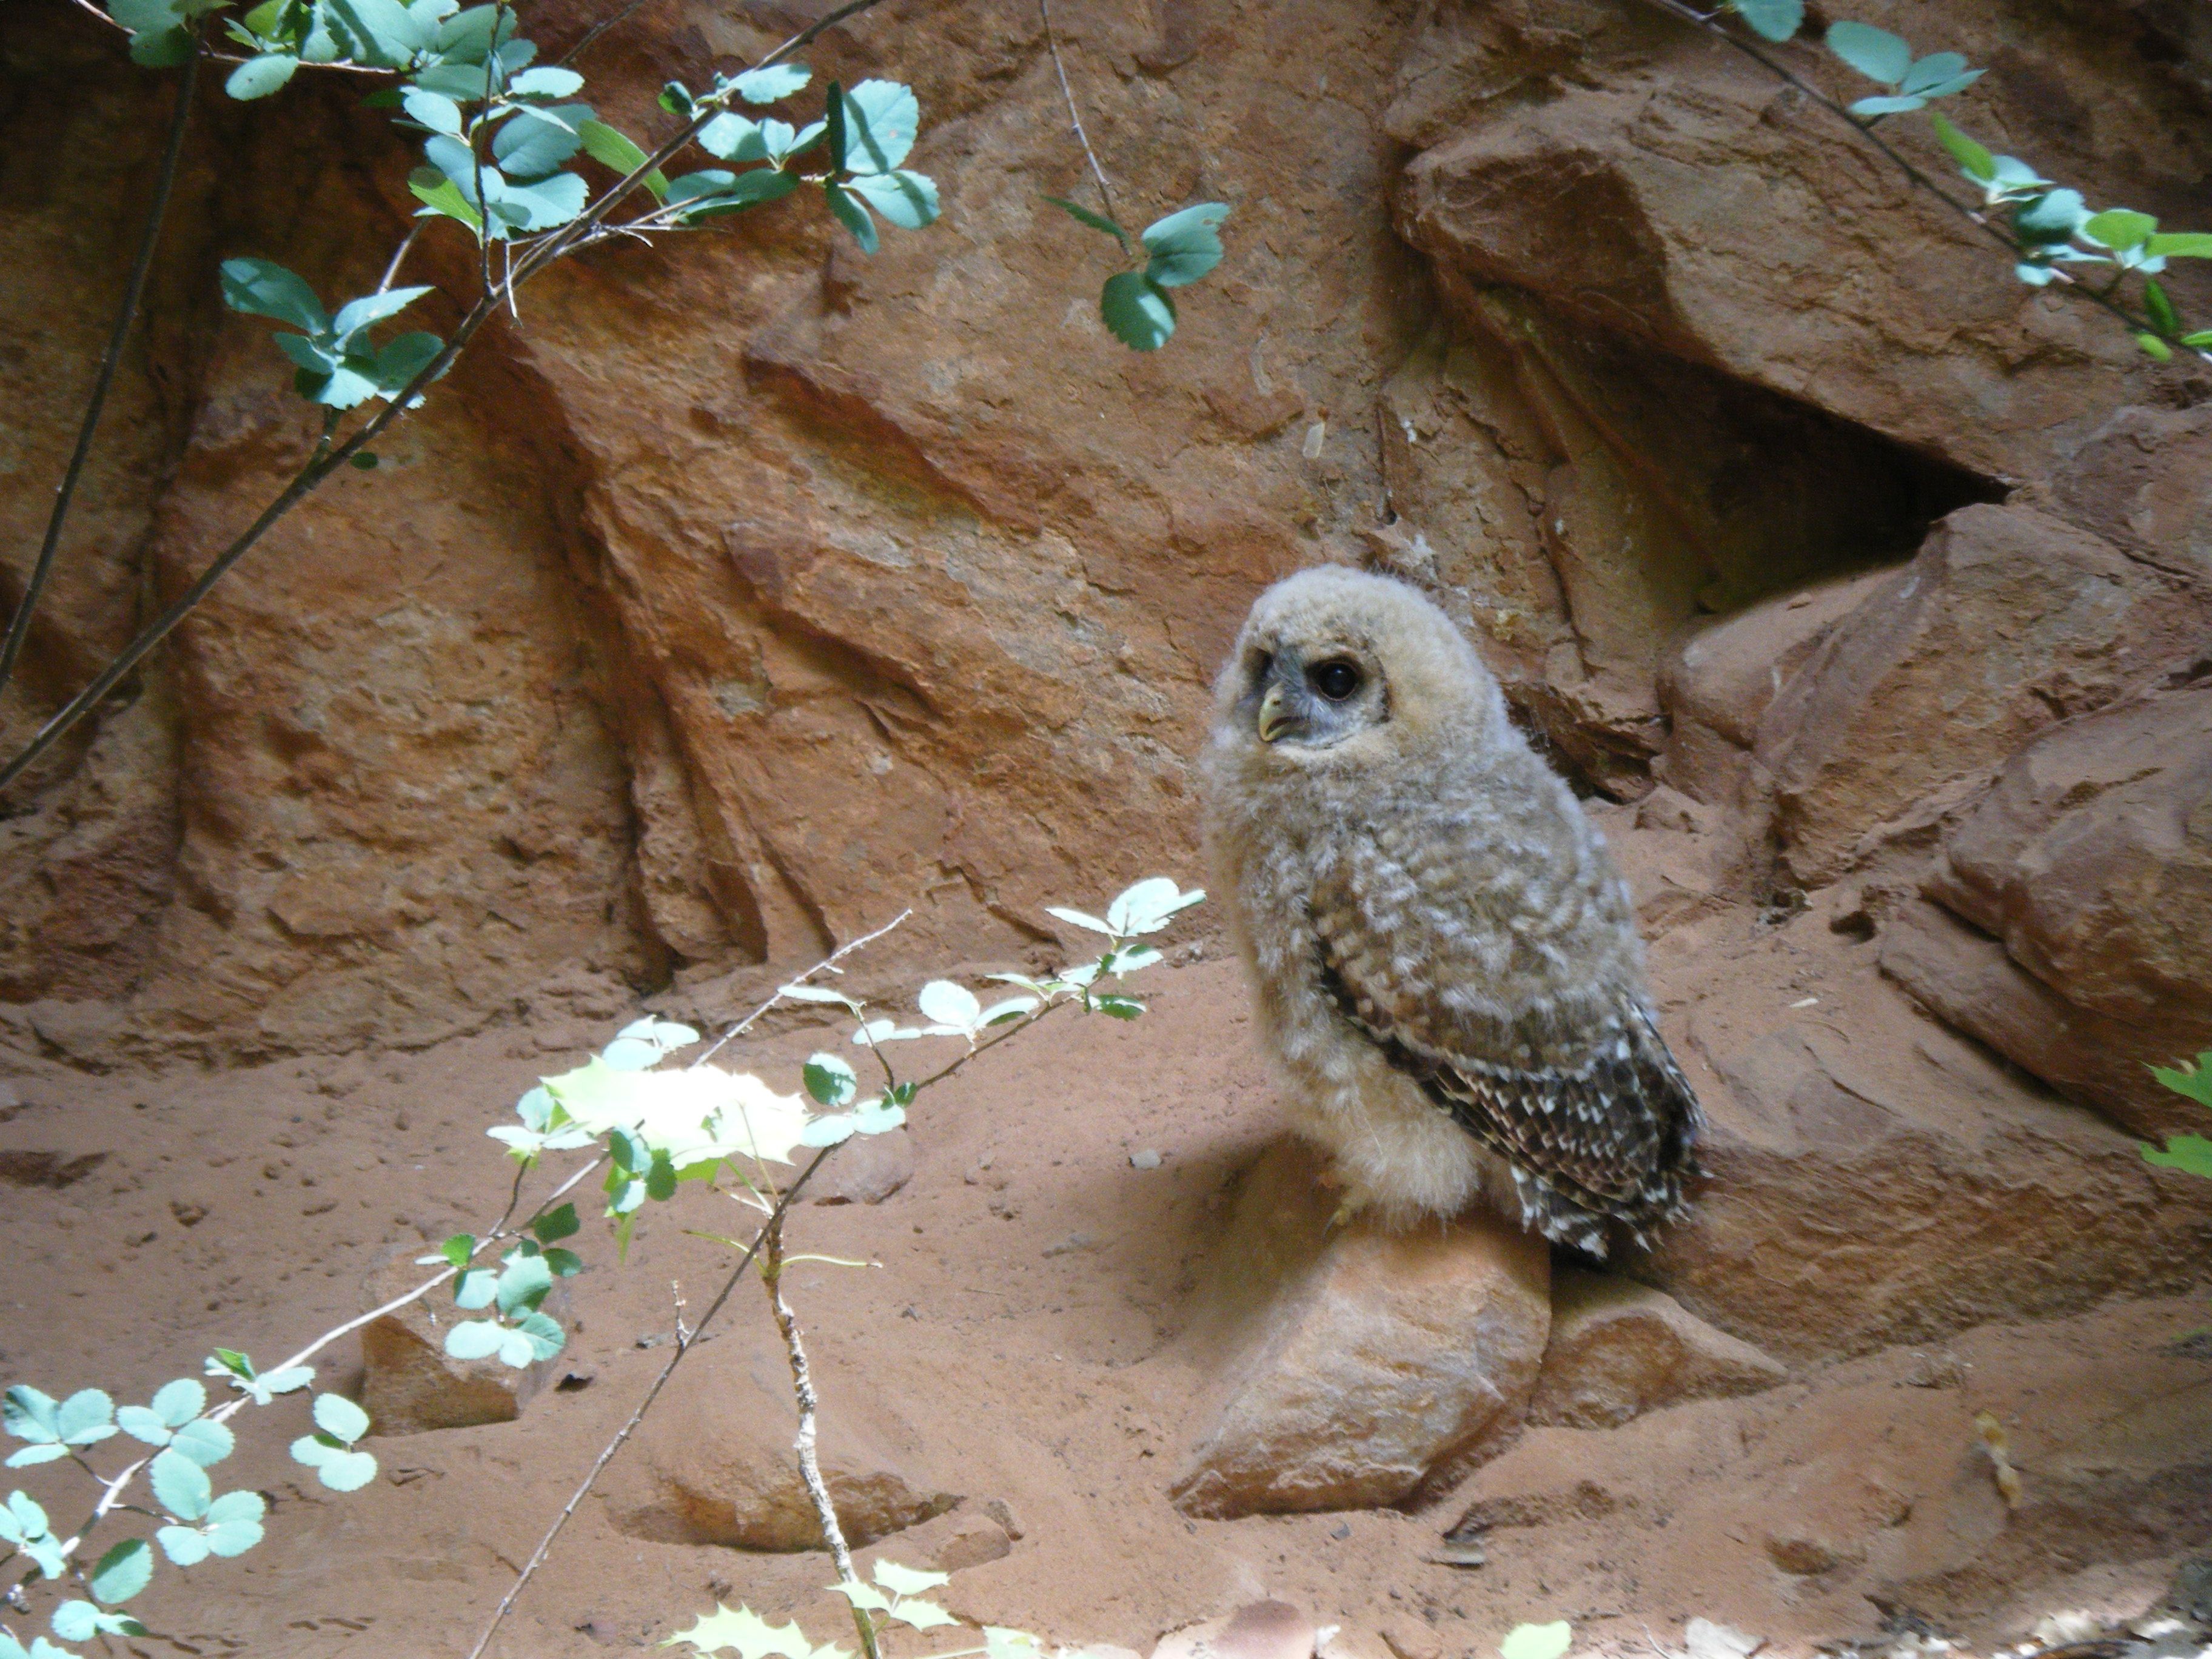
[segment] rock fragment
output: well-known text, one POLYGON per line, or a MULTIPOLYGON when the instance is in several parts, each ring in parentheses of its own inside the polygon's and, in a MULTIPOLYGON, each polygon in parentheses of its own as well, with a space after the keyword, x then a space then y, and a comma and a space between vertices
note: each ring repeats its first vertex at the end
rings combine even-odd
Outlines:
POLYGON ((1758 1392, 1787 1379, 1787 1368, 1759 1350, 1699 1320, 1663 1292, 1617 1276, 1568 1269, 1555 1276, 1551 1338, 1528 1413, 1528 1423, 1593 1429, 1617 1426, 1648 1411, 1696 1400, 1758 1392))
POLYGON ((1359 1220, 1331 1232, 1336 1196, 1317 1187, 1318 1158, 1296 1142, 1272 1147, 1249 1176, 1220 1259, 1212 1310, 1200 1336, 1223 1379, 1173 1496, 1186 1514, 1212 1516, 1382 1505, 1402 1501, 1438 1469, 1463 1463, 1516 1426, 1535 1376, 1550 1321, 1548 1255, 1540 1242, 1486 1216, 1393 1236, 1359 1220))
MULTIPOLYGON (((370 1416, 374 1434, 391 1436, 513 1420, 554 1376, 561 1357, 517 1370, 492 1358, 465 1362, 445 1353, 445 1336, 457 1320, 478 1316, 455 1310, 449 1287, 443 1288, 373 1322, 361 1331, 364 1372, 361 1402, 370 1416)), ((364 1290, 363 1308, 375 1308, 421 1282, 432 1270, 417 1264, 412 1249, 398 1251, 371 1276, 364 1290)), ((548 1299, 548 1310, 558 1319, 564 1292, 558 1285, 548 1299)))

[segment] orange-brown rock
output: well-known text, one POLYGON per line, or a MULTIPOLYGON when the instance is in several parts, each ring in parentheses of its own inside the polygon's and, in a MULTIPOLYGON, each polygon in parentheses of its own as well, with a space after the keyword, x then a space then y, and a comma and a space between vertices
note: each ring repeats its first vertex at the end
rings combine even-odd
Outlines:
POLYGON ((1272 1149, 1249 1174, 1217 1262, 1214 1302, 1200 1339, 1218 1382, 1173 1497, 1185 1513, 1212 1516, 1371 1506, 1398 1502, 1484 1441, 1501 1441, 1517 1425, 1536 1375, 1550 1322, 1548 1255, 1541 1241, 1486 1214, 1393 1236, 1359 1220, 1332 1231, 1336 1194, 1318 1187, 1314 1155, 1287 1141, 1272 1149))

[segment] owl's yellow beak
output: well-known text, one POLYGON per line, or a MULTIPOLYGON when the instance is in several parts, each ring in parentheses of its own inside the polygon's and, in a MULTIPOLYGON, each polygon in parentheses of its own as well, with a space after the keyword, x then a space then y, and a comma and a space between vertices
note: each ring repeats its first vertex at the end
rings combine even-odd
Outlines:
POLYGON ((1279 682, 1270 685, 1261 698, 1257 713, 1256 729, 1262 742, 1272 743, 1279 736, 1301 724, 1300 718, 1285 702, 1284 686, 1279 682))

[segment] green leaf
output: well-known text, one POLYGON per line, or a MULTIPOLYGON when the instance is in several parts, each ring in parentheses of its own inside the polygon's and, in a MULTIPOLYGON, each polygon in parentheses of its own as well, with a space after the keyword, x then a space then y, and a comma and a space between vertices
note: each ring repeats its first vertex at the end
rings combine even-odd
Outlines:
POLYGON ((1092 1006, 1100 1012, 1117 1019, 1133 1020, 1140 1017, 1146 1011, 1146 1006, 1135 999, 1116 994, 1102 994, 1092 998, 1092 1006))
POLYGON ((546 66, 526 70, 510 81, 507 89, 512 96, 561 98, 571 95, 585 85, 584 76, 563 67, 546 66))
MULTIPOLYGON (((66 1641, 90 1641, 103 1634, 137 1637, 146 1635, 146 1626, 129 1614, 104 1612, 88 1601, 79 1599, 64 1602, 55 1608, 50 1622, 56 1635, 66 1641)), ((57 1650, 47 1649, 49 1655, 57 1650)))
POLYGON ((1125 270, 1108 278, 1101 289, 1101 317, 1109 331, 1123 343, 1138 351, 1157 349, 1172 335, 1177 321, 1175 308, 1170 295, 1142 273, 1125 270))
MULTIPOLYGON (((2160 283, 2154 278, 2145 277, 2143 283, 2143 298, 2146 312, 2157 333, 2162 336, 2179 336, 2185 328, 2180 316, 2160 283)), ((2163 355, 2154 353, 2161 362, 2169 360, 2170 353, 2163 355)))
POLYGON ((1899 82, 1900 92, 1932 97, 1947 94, 1936 89, 1969 84, 1981 72, 1969 70, 1966 57, 1954 52, 1940 52, 1920 58, 1912 64, 1899 82))
POLYGON ((90 1594, 96 1601, 111 1605, 126 1601, 142 1592, 150 1581, 154 1568, 153 1551, 143 1539, 131 1539, 118 1543, 106 1552, 94 1568, 87 1583, 90 1594))
POLYGON ((836 1054, 818 1052, 810 1057, 802 1069, 802 1081, 808 1094, 818 1103, 826 1107, 842 1107, 852 1099, 857 1092, 857 1076, 852 1066, 836 1054))
POLYGON ((557 1208, 536 1217, 531 1224, 531 1231, 542 1244, 550 1244, 575 1234, 581 1229, 574 1202, 565 1202, 557 1208))
POLYGON ((1201 902, 1206 896, 1203 889, 1183 891, 1173 878, 1154 877, 1138 882, 1117 896, 1106 908, 1105 930, 1120 939, 1157 933, 1175 915, 1201 902))
MULTIPOLYGON (((578 123, 577 135, 586 155, 625 178, 635 173, 649 159, 647 152, 621 131, 595 118, 578 123)), ((646 174, 642 181, 657 198, 665 200, 669 183, 662 171, 656 169, 646 174)))
POLYGON ((818 1115, 809 1121, 801 1133, 800 1144, 811 1147, 824 1148, 841 1144, 858 1133, 857 1118, 850 1113, 818 1115))
POLYGON ((757 105, 772 104, 793 94, 810 82, 811 72, 801 64, 784 64, 740 72, 726 83, 747 101, 757 105))
POLYGON ((2149 240, 2158 225, 2154 216, 2130 210, 2112 209, 2093 215, 2079 227, 2082 236, 2114 250, 2124 250, 2142 245, 2149 240))
POLYGON ((1930 123, 1939 140, 1970 179, 1986 184, 1996 177, 1995 161, 1990 151, 1964 133, 1941 114, 1930 115, 1930 123))
POLYGON ((204 1385, 196 1379, 187 1377, 173 1380, 155 1393, 150 1403, 152 1411, 165 1423, 173 1429, 180 1429, 206 1409, 206 1392, 204 1385))
POLYGON ((396 0, 322 0, 322 3, 357 38, 366 50, 355 53, 358 60, 385 67, 402 67, 410 63, 416 52, 430 45, 435 35, 436 27, 418 17, 396 0))
POLYGON ((234 100, 244 101, 270 96, 287 84, 298 68, 298 58, 287 54, 265 54, 251 58, 234 69, 225 82, 226 92, 234 100))
POLYGON ((295 1461, 314 1469, 322 1486, 342 1492, 357 1490, 374 1478, 378 1467, 373 1455, 352 1449, 328 1433, 301 1437, 292 1443, 289 1452, 295 1461))
POLYGON ((678 1184, 678 1176, 670 1154, 665 1150, 655 1150, 645 1175, 647 1196, 655 1201, 665 1201, 672 1197, 678 1184))
POLYGON ((541 1311, 529 1311, 506 1336, 499 1355, 505 1364, 519 1369, 534 1362, 550 1359, 565 1346, 566 1334, 559 1323, 541 1311))
POLYGON ((16 1437, 47 1444, 58 1444, 61 1437, 58 1425, 59 1401, 29 1385, 17 1385, 9 1389, 0 1406, 0 1424, 4 1424, 7 1431, 16 1437))
POLYGON ((1900 83, 1914 64, 1911 47, 1901 37, 1872 26, 1851 21, 1839 21, 1830 25, 1824 40, 1828 49, 1849 65, 1870 79, 1893 86, 1900 83))
POLYGON ((1128 233, 1110 218, 1063 198, 1046 195, 1042 199, 1058 207, 1084 225, 1115 237, 1126 251, 1133 251, 1133 245, 1128 233))
POLYGON ((454 100, 443 94, 417 88, 403 90, 401 100, 404 111, 416 122, 435 132, 459 138, 462 135, 464 125, 459 106, 454 100))
POLYGON ((266 1504, 258 1493, 250 1491, 236 1491, 222 1495, 210 1505, 203 1533, 213 1554, 228 1559, 238 1555, 261 1541, 266 1504))
POLYGON ((696 114, 696 100, 682 81, 672 80, 664 83, 658 98, 660 107, 666 112, 689 119, 696 114))
POLYGON ((825 129, 833 172, 842 175, 847 169, 848 132, 846 105, 841 84, 834 80, 828 84, 825 95, 825 129))
POLYGON ((171 1443, 171 1449, 205 1469, 228 1458, 234 1449, 234 1435, 225 1423, 200 1419, 179 1427, 171 1443))
POLYGON ((504 1329, 498 1322, 492 1320, 460 1322, 449 1328, 444 1343, 445 1352, 450 1357, 465 1361, 487 1358, 497 1352, 504 1337, 504 1329))
POLYGON ((197 1521, 205 1515, 212 1498, 212 1484, 202 1466, 172 1448, 155 1455, 149 1474, 155 1498, 170 1514, 181 1521, 197 1521))
POLYGON ((496 1294, 498 1274, 487 1267, 465 1270, 455 1280, 454 1293, 455 1306, 464 1310, 475 1310, 489 1305, 496 1294))
POLYGON ((2146 246, 2146 252, 2154 257, 2212 258, 2212 233, 2169 233, 2150 236, 2146 246))
POLYGON ((762 136, 762 125, 740 115, 725 112, 714 118, 696 136, 696 140, 706 151, 720 159, 743 162, 768 161, 769 154, 762 136))
POLYGON ((1756 33, 1770 41, 1781 42, 1793 39, 1803 21, 1803 0, 1733 0, 1734 9, 1756 33))
POLYGON ((2169 1136, 2165 1150, 2161 1151, 2147 1144, 2141 1148, 2146 1162, 2157 1166, 2179 1170, 2212 1180, 2212 1139, 2194 1133, 2169 1136))
POLYGON ((115 1434, 113 1401, 104 1391, 86 1389, 70 1395, 59 1407, 56 1415, 56 1426, 61 1441, 71 1446, 88 1446, 115 1434))
POLYGON ((841 106, 846 130, 845 156, 842 169, 858 173, 884 173, 898 168, 912 149, 919 127, 918 102, 909 88, 893 82, 872 79, 855 83, 843 96, 841 106))
POLYGON ((918 229, 933 222, 939 214, 939 198, 935 183, 925 174, 901 170, 884 173, 855 175, 848 183, 845 189, 872 207, 886 222, 900 228, 918 229))
POLYGON ((358 332, 402 311, 419 297, 431 291, 428 285, 390 289, 349 301, 340 309, 330 325, 330 335, 343 349, 358 332))
POLYGON ((2079 192, 2068 187, 2051 191, 2020 205, 2014 211, 2014 228, 2025 240, 2037 244, 2056 244, 2069 240, 2088 216, 2079 192))
POLYGON ((1500 1644, 1501 1659, 1561 1659, 1572 1644, 1571 1626, 1566 1620, 1542 1625, 1521 1624, 1514 1627, 1500 1644))
MULTIPOLYGON (((495 1298, 501 1313, 512 1316, 519 1310, 535 1310, 552 1287, 553 1274, 542 1255, 517 1255, 510 1259, 499 1278, 495 1298)), ((667 1163, 665 1153, 656 1154, 656 1166, 667 1163)), ((670 1178, 670 1194, 673 1191, 673 1175, 670 1178)))
POLYGON ((444 342, 435 334, 418 331, 400 335, 376 351, 374 361, 374 378, 379 393, 387 398, 397 397, 443 349, 444 342))
POLYGON ((493 157, 506 177, 526 180, 541 178, 556 170, 583 146, 578 126, 595 118, 589 106, 572 105, 540 109, 523 108, 499 128, 493 141, 493 157))
POLYGON ((1182 286, 1197 281, 1218 265, 1224 254, 1217 228, 1231 211, 1225 204, 1203 202, 1157 221, 1141 234, 1140 240, 1152 257, 1146 276, 1161 289, 1182 286))
POLYGON ((231 309, 290 323, 315 334, 324 331, 331 322, 312 289, 295 273, 270 261, 252 258, 238 258, 224 261, 221 267, 222 298, 231 309))
POLYGON ((474 1236, 467 1233, 459 1233, 449 1237, 440 1245, 439 1256, 457 1269, 464 1268, 473 1255, 477 1244, 474 1236))
POLYGON ((313 1408, 313 1419, 322 1431, 349 1445, 364 1436, 370 1428, 370 1419, 359 1405, 340 1395, 326 1393, 317 1397, 313 1408))
POLYGON ((410 174, 409 185, 411 193, 425 204, 422 214, 434 214, 453 218, 481 233, 483 218, 454 183, 433 168, 419 168, 410 174))
POLYGON ((1849 112, 1856 116, 1872 117, 1916 111, 1924 107, 1927 100, 1918 95, 1886 95, 1859 99, 1848 106, 1849 112))
POLYGON ((879 246, 879 238, 872 218, 859 201, 834 181, 825 181, 823 187, 828 205, 832 214, 852 234, 865 253, 872 254, 879 246))

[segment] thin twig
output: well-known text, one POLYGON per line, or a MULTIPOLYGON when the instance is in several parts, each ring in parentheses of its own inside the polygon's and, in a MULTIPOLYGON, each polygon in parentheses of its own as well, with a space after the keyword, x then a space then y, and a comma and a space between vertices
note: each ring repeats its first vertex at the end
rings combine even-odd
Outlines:
POLYGON ((428 221, 425 218, 416 218, 389 261, 375 291, 378 295, 388 291, 393 283, 407 256, 428 221))
MULTIPOLYGON (((544 1563, 554 1544, 606 1466, 639 1426, 679 1365, 741 1281, 760 1252, 766 1225, 744 1253, 694 1328, 690 1340, 677 1346, 627 1421, 596 1457, 589 1471, 562 1508, 497 1607, 467 1659, 480 1659, 521 1592, 544 1563)), ((821 1149, 784 1192, 769 1218, 768 1226, 780 1220, 826 1158, 838 1148, 832 1146, 821 1149)))
MULTIPOLYGON (((793 1448, 802 1481, 814 1507, 841 1583, 853 1586, 860 1583, 853 1567, 851 1553, 819 1466, 817 1447, 817 1400, 796 1317, 781 1291, 783 1224, 781 1212, 763 1230, 764 1249, 761 1276, 775 1324, 785 1342, 799 1419, 793 1448)), ((866 1659, 882 1659, 877 1632, 868 1612, 854 1601, 849 1609, 866 1659)))
MULTIPOLYGON (((2029 252, 2022 244, 1993 222, 1983 210, 1960 201, 1891 145, 1870 124, 1854 117, 1844 105, 1795 72, 1771 54, 1723 26, 1714 17, 1678 0, 1643 0, 1647 4, 1720 40, 1829 112, 1899 169, 1908 181, 1970 224, 2018 261, 2029 252)), ((2132 332, 2148 333, 2178 346, 2181 343, 2110 297, 2055 266, 2051 268, 2054 279, 2114 317, 2132 332)), ((2197 350, 2197 355, 2212 362, 2212 352, 2197 350)))
POLYGON ((1038 0, 1040 14, 1048 49, 1070 116, 1072 132, 1083 151, 1101 193, 1107 217, 1118 224, 1120 221, 1105 173, 1088 138, 1066 70, 1049 13, 1049 0, 1038 0))
MULTIPOLYGON (((832 954, 794 978, 784 981, 785 985, 804 984, 817 974, 834 969, 842 958, 878 940, 902 925, 914 914, 909 907, 883 926, 837 948, 832 954)), ((784 997, 781 988, 718 1039, 692 1063, 694 1066, 706 1063, 726 1045, 746 1031, 784 997)))
POLYGON ((130 334, 137 319, 172 195, 189 122, 204 48, 196 33, 192 54, 184 65, 151 204, 115 321, 88 402, 76 442, 59 486, 39 552, 0 648, 0 690, 5 690, 27 641, 33 616, 52 573, 61 534, 130 334))

